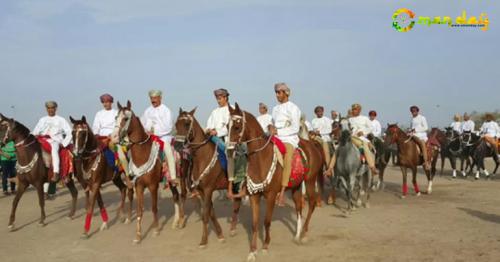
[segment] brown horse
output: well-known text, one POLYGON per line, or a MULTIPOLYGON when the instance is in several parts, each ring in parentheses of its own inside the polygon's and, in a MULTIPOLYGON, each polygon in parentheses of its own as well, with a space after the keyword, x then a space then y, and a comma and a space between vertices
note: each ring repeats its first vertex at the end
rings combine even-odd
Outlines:
MULTIPOLYGON (((144 207, 144 191, 147 187, 151 194, 151 199, 152 203, 151 207, 154 220, 152 226, 154 235, 158 235, 160 231, 158 220, 158 192, 159 184, 163 177, 162 170, 162 164, 160 160, 160 147, 158 143, 153 141, 151 135, 146 132, 138 117, 132 111, 130 101, 127 101, 127 106, 123 107, 118 103, 118 107, 119 111, 116 120, 115 130, 112 135, 114 143, 123 143, 128 136, 130 159, 129 168, 131 175, 134 175, 134 181, 137 200, 137 213, 136 236, 133 243, 140 243, 142 239, 142 223, 144 207)), ((175 204, 175 212, 174 225, 177 225, 179 221, 179 194, 176 187, 170 186, 175 204)))
MULTIPOLYGON (((114 168, 108 165, 103 151, 99 141, 94 135, 86 120, 84 115, 81 120, 74 120, 71 116, 70 119, 73 125, 73 154, 75 158, 75 174, 83 188, 87 189, 86 194, 87 212, 85 221, 84 230, 82 237, 88 238, 96 199, 97 200, 103 222, 100 228, 101 231, 107 229, 108 216, 104 205, 100 191, 101 185, 112 180, 121 193, 121 203, 117 213, 119 218, 123 211, 127 192, 127 188, 121 179, 120 174, 114 171, 114 168)), ((129 222, 131 218, 133 195, 133 190, 128 190, 129 204, 128 216, 125 222, 129 222)))
MULTIPOLYGON (((237 103, 234 109, 230 107, 229 141, 231 146, 235 144, 246 143, 248 148, 248 162, 247 187, 250 195, 250 199, 252 210, 252 236, 250 246, 250 252, 247 259, 252 262, 256 259, 257 243, 257 236, 259 229, 260 200, 263 195, 266 199, 266 211, 264 223, 265 229, 265 238, 263 248, 265 252, 268 250, 270 241, 270 229, 272 217, 277 195, 281 190, 282 168, 277 162, 277 157, 270 139, 266 138, 263 130, 253 115, 245 111, 241 111, 237 103)), ((305 183, 309 206, 307 217, 304 224, 302 226, 302 193, 300 184, 291 189, 297 217, 297 228, 295 239, 298 242, 305 239, 311 218, 316 205, 315 184, 322 168, 322 152, 317 149, 310 141, 300 140, 299 145, 305 153, 307 157, 309 171, 305 175, 305 183)))
MULTIPOLYGON (((193 189, 199 192, 202 200, 202 209, 203 231, 200 246, 202 248, 206 246, 208 241, 208 228, 209 220, 211 220, 216 232, 218 238, 220 242, 224 241, 224 237, 222 232, 222 228, 217 220, 212 200, 212 195, 215 190, 222 190, 228 187, 224 185, 227 180, 225 172, 217 156, 218 152, 214 143, 210 142, 210 137, 207 136, 194 116, 196 108, 189 112, 184 111, 180 109, 178 118, 175 124, 177 132, 176 141, 181 142, 189 149, 192 159, 190 175, 185 176, 187 185, 193 189)), ((233 208, 233 213, 230 231, 233 236, 235 233, 237 221, 237 217, 241 203, 241 198, 235 198, 233 208)))
MULTIPOLYGON (((419 147, 415 141, 395 124, 388 124, 386 132, 385 141, 385 145, 388 146, 391 144, 397 144, 398 148, 398 154, 399 164, 401 168, 403 176, 402 198, 406 197, 408 191, 407 182, 407 169, 410 168, 412 172, 412 181, 416 195, 419 197, 420 193, 417 182, 417 166, 425 164, 419 152, 419 147)), ((425 167, 424 170, 428 180, 428 189, 427 193, 430 194, 432 191, 432 182, 433 178, 431 175, 430 170, 425 170, 425 167)))
MULTIPOLYGON (((43 184, 49 180, 49 170, 43 160, 43 151, 40 144, 35 136, 30 134, 30 130, 20 123, 12 119, 7 118, 0 113, 0 131, 3 137, 0 144, 4 144, 9 141, 14 141, 16 149, 17 165, 16 164, 18 183, 18 190, 13 201, 8 227, 11 231, 15 231, 15 217, 16 211, 19 201, 27 188, 32 185, 36 188, 39 200, 39 204, 41 211, 41 217, 39 221, 39 225, 44 226, 46 217, 44 208, 45 204, 43 189, 43 184)), ((71 220, 75 213, 78 192, 71 178, 66 184, 70 192, 72 197, 70 213, 68 216, 71 220)))

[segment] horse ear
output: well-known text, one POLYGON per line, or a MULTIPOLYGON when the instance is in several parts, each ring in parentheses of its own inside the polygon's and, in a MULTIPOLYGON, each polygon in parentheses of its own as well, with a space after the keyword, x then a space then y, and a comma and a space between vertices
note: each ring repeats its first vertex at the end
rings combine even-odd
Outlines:
POLYGON ((5 117, 1 112, 0 115, 0 121, 2 121, 5 117))
POLYGON ((197 107, 196 107, 188 113, 192 116, 195 114, 195 113, 197 109, 197 107))
POLYGON ((241 112, 241 110, 238 104, 239 103, 235 103, 235 112, 241 112))
POLYGON ((183 111, 183 110, 180 106, 179 108, 179 115, 181 115, 183 111))
POLYGON ((86 119, 87 118, 83 115, 81 119, 81 121, 84 121, 82 122, 87 123, 86 119))
POLYGON ((130 109, 131 109, 131 104, 130 100, 127 100, 127 108, 130 109))
POLYGON ((119 101, 117 101, 117 106, 119 110, 122 110, 123 108, 119 101))
POLYGON ((75 122, 75 121, 72 117, 71 115, 70 117, 69 117, 72 124, 76 123, 75 122))

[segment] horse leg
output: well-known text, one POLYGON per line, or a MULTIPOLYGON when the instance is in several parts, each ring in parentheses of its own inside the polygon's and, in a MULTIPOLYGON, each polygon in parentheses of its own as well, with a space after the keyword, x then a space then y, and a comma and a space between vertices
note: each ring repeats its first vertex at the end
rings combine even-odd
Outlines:
POLYGON ((456 178, 456 158, 452 155, 450 155, 449 160, 450 164, 452 168, 452 178, 456 178))
MULTIPOLYGON (((300 238, 302 231, 303 222, 302 215, 302 204, 301 197, 302 199, 302 194, 301 190, 293 189, 292 192, 292 197, 295 205, 295 209, 297 218, 296 231, 295 235, 294 240, 296 243, 300 243, 300 238)), ((309 201, 312 198, 308 198, 309 201)), ((314 197, 313 200, 314 202, 314 197)))
MULTIPOLYGON (((260 194, 250 195, 250 201, 252 212, 252 233, 250 247, 250 252, 247 258, 247 261, 254 261, 256 260, 257 248, 257 240, 259 228, 260 203, 260 199, 261 195, 260 194)), ((268 201, 275 200, 277 196, 273 196, 268 198, 268 201)), ((275 202, 269 204, 274 207, 275 202)), ((273 195, 275 194, 274 192, 273 195)))
POLYGON ((412 182, 416 196, 420 196, 421 195, 417 181, 417 167, 414 167, 410 170, 412 170, 412 182))
POLYGON ((132 220, 133 201, 134 197, 134 189, 132 188, 128 188, 128 187, 126 188, 129 202, 129 205, 127 217, 124 222, 125 224, 129 224, 132 220))
MULTIPOLYGON (((303 226, 301 234, 301 241, 306 243, 307 239, 307 234, 309 230, 309 224, 311 220, 312 215, 315 209, 315 207, 314 202, 313 202, 309 200, 308 207, 307 215, 304 223, 303 226)), ((308 196, 309 199, 310 199, 314 196, 315 192, 313 185, 312 185, 306 181, 306 192, 308 196)))
POLYGON ((35 185, 36 187, 39 203, 39 204, 41 211, 41 215, 40 220, 38 224, 41 226, 44 226, 45 224, 45 216, 46 218, 45 209, 45 199, 43 189, 43 183, 40 182, 35 185))
POLYGON ((172 224, 172 229, 180 228, 178 229, 180 229, 184 227, 185 216, 184 215, 184 209, 182 204, 181 201, 180 195, 178 190, 177 187, 172 187, 171 185, 170 189, 172 193, 174 204, 174 209, 175 213, 174 216, 174 220, 172 224))
POLYGON ((137 244, 141 242, 142 236, 141 230, 142 232, 141 225, 143 216, 144 208, 144 186, 142 183, 138 183, 135 188, 136 188, 137 205, 136 209, 137 215, 136 232, 136 236, 133 242, 137 244))
POLYGON ((93 212, 97 196, 98 196, 98 188, 96 184, 92 184, 91 187, 90 191, 89 202, 87 206, 86 219, 85 217, 84 231, 82 235, 82 238, 88 238, 89 236, 89 231, 91 226, 91 222, 93 214, 93 212))
POLYGON ((464 167, 465 157, 464 159, 463 154, 460 158, 461 162, 461 166, 460 167, 461 173, 463 177, 466 177, 466 173, 465 172, 464 167))
POLYGON ((230 236, 235 236, 236 234, 236 229, 238 221, 238 216, 241 205, 242 199, 240 198, 235 198, 233 202, 233 208, 231 221, 230 230, 230 236))
MULTIPOLYGON (((26 182, 19 180, 19 184, 17 192, 12 204, 12 208, 9 221, 8 228, 13 232, 15 228, 14 224, 16 211, 19 201, 24 193, 29 184, 26 182)), ((41 191, 39 190, 42 189, 42 199, 40 199, 40 193, 38 193, 39 197, 39 201, 41 210, 41 215, 40 222, 44 223, 43 222, 45 218, 44 203, 44 201, 42 183, 40 182, 38 186, 37 187, 37 191, 41 191)))
POLYGON ((225 240, 220 223, 219 223, 215 214, 215 211, 212 200, 213 189, 210 189, 211 192, 209 193, 210 199, 209 203, 210 207, 210 218, 214 227, 215 227, 215 231, 217 235, 219 242, 223 243, 225 240))
POLYGON ((210 210, 209 206, 209 202, 211 202, 211 195, 208 194, 206 190, 204 190, 200 195, 202 198, 202 211, 201 209, 202 215, 202 219, 203 223, 202 228, 202 237, 201 241, 199 245, 200 248, 205 248, 208 242, 208 226, 211 208, 210 210))
POLYGON ((112 180, 114 185, 119 189, 120 193, 120 205, 117 211, 117 216, 118 220, 120 220, 124 211, 124 207, 126 199, 126 186, 121 180, 120 176, 117 176, 112 180))
POLYGON ((402 194, 401 198, 405 198, 408 192, 407 179, 407 168, 405 167, 401 167, 401 169, 403 177, 402 194))
POLYGON ((69 219, 73 219, 74 215, 76 211, 76 207, 78 195, 78 192, 74 183, 74 180, 70 178, 68 183, 66 183, 66 186, 70 192, 72 199, 70 212, 68 216, 69 219))
POLYGON ((157 183, 153 183, 148 186, 148 188, 151 194, 151 208, 153 215, 153 222, 152 226, 155 230, 153 232, 154 236, 158 236, 160 232, 159 226, 158 215, 158 189, 159 185, 157 183))
POLYGON ((101 216, 103 223, 100 228, 100 231, 104 231, 104 230, 108 229, 108 220, 109 220, 106 208, 105 209, 104 203, 102 197, 102 195, 100 191, 100 185, 101 187, 100 183, 97 187, 97 201, 100 211, 101 216))

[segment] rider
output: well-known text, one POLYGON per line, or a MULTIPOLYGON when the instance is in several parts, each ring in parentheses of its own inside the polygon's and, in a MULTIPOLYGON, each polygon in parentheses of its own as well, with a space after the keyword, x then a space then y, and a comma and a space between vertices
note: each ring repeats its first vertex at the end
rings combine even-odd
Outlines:
MULTIPOLYGON (((351 117, 350 116, 349 121, 353 134, 352 139, 352 143, 359 148, 363 148, 364 153, 366 161, 373 175, 378 174, 375 164, 374 156, 371 150, 372 146, 370 142, 367 138, 368 135, 372 133, 372 124, 368 117, 360 115, 362 108, 360 104, 353 104, 349 110, 351 117)), ((336 162, 336 154, 333 155, 327 170, 323 173, 329 176, 334 174, 333 173, 336 162)))
POLYGON ((53 171, 54 175, 51 182, 57 182, 60 178, 60 165, 59 150, 61 146, 64 148, 68 146, 72 140, 72 130, 69 124, 62 116, 56 115, 57 108, 58 104, 54 101, 49 101, 45 103, 46 109, 48 116, 43 117, 39 120, 32 133, 36 136, 48 136, 47 142, 51 145, 51 151, 52 163, 53 171))
POLYGON ((335 122, 339 123, 340 121, 340 117, 337 111, 333 110, 331 112, 331 118, 333 122, 335 122))
POLYGON ((176 172, 175 160, 171 144, 172 138, 171 132, 173 127, 173 121, 170 109, 162 103, 162 91, 158 90, 152 90, 148 93, 150 98, 151 106, 146 109, 141 118, 141 122, 143 123, 145 129, 148 134, 153 134, 159 137, 164 143, 163 151, 166 159, 170 176, 175 185, 178 183, 176 172))
POLYGON ((261 126, 265 133, 268 133, 268 129, 269 125, 272 125, 272 117, 268 112, 268 106, 263 103, 259 103, 259 111, 260 115, 257 118, 257 120, 261 126))
POLYGON ((331 155, 330 145, 332 141, 330 135, 332 131, 332 125, 333 121, 329 118, 323 115, 324 113, 324 109, 322 106, 318 106, 313 110, 317 117, 312 120, 312 131, 316 134, 318 141, 322 146, 325 159, 326 166, 328 166, 330 161, 331 155))
POLYGON ((284 206, 284 193, 287 188, 292 169, 292 161, 295 148, 297 148, 299 143, 299 138, 298 134, 300 130, 300 126, 301 112, 297 105, 288 100, 291 93, 289 88, 286 83, 278 83, 274 85, 275 94, 279 104, 274 107, 272 111, 274 126, 270 128, 270 133, 277 136, 284 144, 286 148, 286 152, 284 156, 281 189, 278 202, 278 206, 284 206))
POLYGON ((461 134, 463 130, 462 129, 462 125, 461 118, 459 114, 455 114, 453 120, 454 120, 450 125, 453 131, 458 132, 456 133, 461 134))
POLYGON ((113 151, 117 151, 120 164, 125 173, 125 179, 129 188, 133 187, 129 178, 128 161, 123 150, 121 146, 117 146, 112 142, 111 135, 115 126, 115 121, 118 111, 112 107, 114 99, 111 95, 106 93, 100 96, 100 101, 103 105, 103 109, 97 112, 95 116, 92 128, 93 133, 100 139, 113 151))
POLYGON ((498 124, 495 120, 493 114, 489 113, 488 112, 485 116, 486 121, 483 123, 480 130, 482 134, 482 137, 490 146, 493 149, 495 158, 496 159, 498 158, 497 137, 498 137, 500 133, 500 129, 498 124))
POLYGON ((410 107, 410 111, 412 115, 411 130, 411 135, 412 139, 416 142, 420 149, 424 160, 424 169, 430 169, 430 163, 429 161, 426 143, 428 139, 427 137, 428 125, 425 117, 419 113, 420 110, 418 106, 414 105, 410 107))
POLYGON ((462 126, 461 128, 463 132, 473 132, 475 129, 475 125, 474 121, 471 120, 469 115, 466 113, 464 113, 463 118, 462 126))
POLYGON ((232 188, 234 179, 234 161, 230 154, 226 151, 226 139, 228 135, 228 125, 230 118, 229 105, 229 92, 225 89, 221 88, 213 91, 218 104, 218 107, 212 111, 207 121, 205 132, 210 135, 210 139, 218 148, 220 152, 225 152, 226 156, 227 164, 228 186, 228 190, 227 194, 230 199, 234 197, 232 188))
POLYGON ((372 126, 372 133, 374 137, 380 138, 382 135, 382 130, 380 122, 376 119, 377 117, 377 112, 373 110, 369 112, 369 118, 371 122, 372 126))

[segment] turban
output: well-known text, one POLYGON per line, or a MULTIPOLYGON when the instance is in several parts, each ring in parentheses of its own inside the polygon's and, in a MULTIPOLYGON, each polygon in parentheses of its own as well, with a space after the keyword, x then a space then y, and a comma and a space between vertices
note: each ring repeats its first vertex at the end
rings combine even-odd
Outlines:
POLYGON ((267 105, 261 102, 260 104, 259 102, 259 107, 264 108, 268 109, 267 108, 267 105))
POLYGON ((460 121, 461 117, 461 115, 459 114, 455 114, 454 117, 455 122, 456 121, 460 121))
POLYGON ((282 91, 284 91, 289 97, 290 95, 290 90, 286 83, 282 82, 283 83, 278 83, 274 85, 275 92, 282 91))
POLYGON ((57 108, 58 105, 57 104, 55 101, 47 101, 45 104, 46 108, 57 108))
POLYGON ((150 97, 157 97, 162 96, 162 91, 158 90, 150 90, 148 94, 149 94, 150 97))
POLYGON ((360 109, 363 107, 358 103, 354 103, 356 104, 352 104, 351 109, 351 110, 360 109))
POLYGON ((229 96, 229 92, 225 89, 221 88, 220 89, 214 90, 214 94, 217 98, 217 96, 221 96, 228 97, 229 96))
POLYGON ((324 107, 322 106, 316 106, 314 110, 314 112, 317 112, 319 110, 324 111, 324 107))
POLYGON ((107 93, 102 95, 101 94, 100 99, 101 103, 108 102, 109 102, 113 103, 114 99, 110 94, 107 93))
POLYGON ((419 107, 414 105, 410 107, 410 111, 416 110, 418 113, 420 111, 419 107))
POLYGON ((377 116, 377 112, 373 110, 369 112, 369 116, 377 116))

